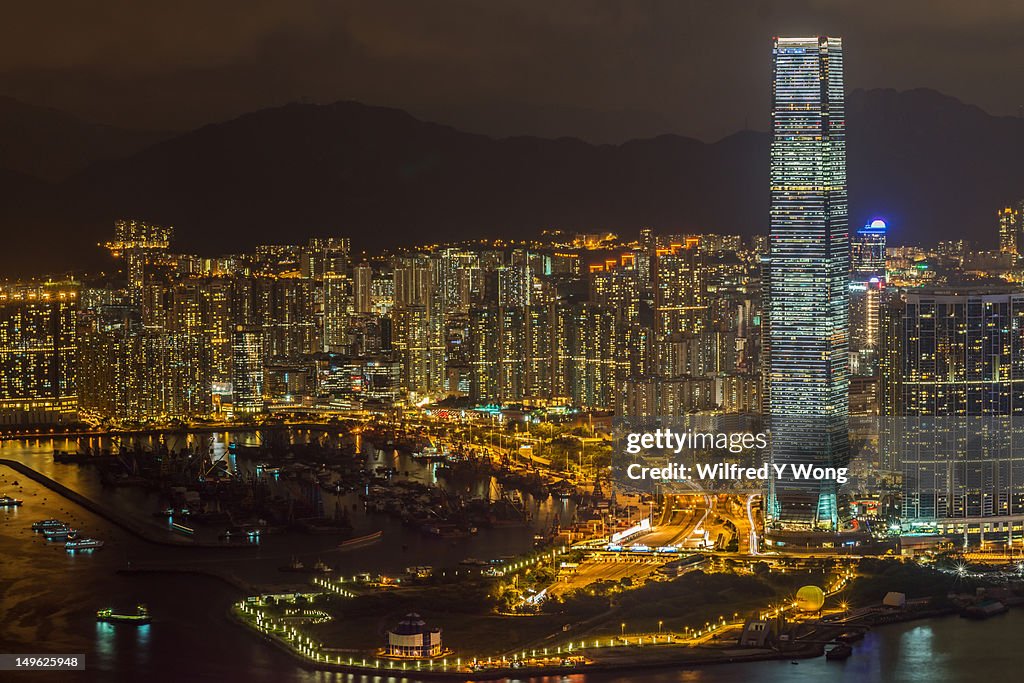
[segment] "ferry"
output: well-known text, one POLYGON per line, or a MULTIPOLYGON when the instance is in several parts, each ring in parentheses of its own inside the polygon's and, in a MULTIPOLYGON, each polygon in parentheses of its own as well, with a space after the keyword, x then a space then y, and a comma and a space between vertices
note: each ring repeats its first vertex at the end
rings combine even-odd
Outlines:
POLYGON ((24 501, 5 495, 0 496, 0 507, 17 507, 22 505, 24 501))
POLYGON ((42 520, 32 523, 32 531, 41 532, 50 529, 69 526, 65 522, 55 519, 49 519, 45 520, 42 520))
POLYGON ((78 550, 89 550, 102 548, 105 543, 101 540, 89 538, 83 538, 85 539, 71 540, 67 541, 65 545, 66 550, 70 552, 78 550))
POLYGON ((76 539, 79 531, 65 524, 58 527, 52 527, 43 531, 44 536, 47 541, 67 541, 76 539))
POLYGON ((99 610, 96 612, 97 621, 109 623, 129 623, 139 625, 149 624, 151 620, 147 607, 141 604, 136 606, 136 614, 121 614, 115 613, 110 608, 99 610))

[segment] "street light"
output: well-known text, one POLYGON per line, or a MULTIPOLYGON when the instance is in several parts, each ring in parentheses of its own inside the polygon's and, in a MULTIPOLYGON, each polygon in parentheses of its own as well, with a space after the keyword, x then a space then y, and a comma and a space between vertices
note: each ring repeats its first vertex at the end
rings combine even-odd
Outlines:
POLYGON ((621 634, 624 638, 624 631, 626 625, 624 621, 621 625, 621 634))
POLYGON ((662 631, 663 621, 659 620, 658 625, 659 633, 660 635, 662 631))

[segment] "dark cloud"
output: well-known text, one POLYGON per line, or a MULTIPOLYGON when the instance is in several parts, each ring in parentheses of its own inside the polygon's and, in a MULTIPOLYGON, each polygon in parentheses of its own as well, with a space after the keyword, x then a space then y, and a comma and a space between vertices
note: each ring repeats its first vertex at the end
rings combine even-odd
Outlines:
POLYGON ((1024 2, 986 0, 787 1, 701 0, 428 0, 189 0, 170 3, 59 0, 47 3, 24 3, 8 9, 0 30, 0 93, 75 112, 90 119, 148 128, 186 128, 256 108, 304 98, 319 101, 350 99, 397 106, 471 129, 497 133, 583 134, 610 139, 675 131, 712 139, 747 125, 763 128, 766 124, 770 36, 778 34, 839 34, 847 40, 847 79, 850 87, 932 87, 999 114, 1016 114, 1024 99, 1019 65, 1024 64, 1024 2))

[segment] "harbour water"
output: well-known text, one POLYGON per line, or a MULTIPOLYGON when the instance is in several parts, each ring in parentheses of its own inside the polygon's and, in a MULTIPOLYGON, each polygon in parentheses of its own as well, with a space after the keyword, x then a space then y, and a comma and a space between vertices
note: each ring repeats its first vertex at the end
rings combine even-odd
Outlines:
MULTIPOLYGON (((343 573, 367 570, 397 572, 410 565, 454 563, 463 558, 509 555, 530 549, 532 529, 502 529, 452 541, 428 538, 382 516, 360 522, 381 525, 388 540, 355 552, 327 555, 331 541, 322 548, 308 548, 314 538, 280 539, 256 547, 218 551, 153 546, 5 467, 0 467, 0 490, 25 499, 24 506, 0 511, 0 650, 6 653, 85 653, 88 671, 71 674, 26 673, 4 676, 3 680, 192 681, 397 682, 416 679, 367 676, 311 671, 227 619, 227 608, 242 592, 217 579, 195 575, 127 575, 117 572, 135 558, 182 560, 182 553, 194 553, 188 564, 209 563, 255 582, 282 580, 276 568, 282 559, 298 553, 313 561, 320 554, 343 573), (105 539, 107 546, 100 552, 69 555, 60 545, 48 544, 30 530, 31 521, 51 517, 69 519, 89 534, 105 539), (148 626, 127 628, 95 622, 95 610, 106 607, 128 610, 140 602, 148 604, 155 620, 148 626)), ((870 632, 846 662, 827 662, 824 658, 685 669, 653 670, 534 679, 534 683, 560 680, 588 683, 719 681, 959 681, 1004 675, 1019 660, 1014 637, 1024 628, 1024 611, 1017 610, 982 623, 953 618, 893 625, 870 632)), ((7 443, 0 447, 0 457, 23 461, 88 497, 108 501, 116 495, 120 509, 150 516, 153 502, 145 492, 127 488, 104 491, 91 468, 52 463, 53 443, 41 441, 33 443, 7 443)), ((540 525, 565 512, 560 502, 533 503, 540 525)))

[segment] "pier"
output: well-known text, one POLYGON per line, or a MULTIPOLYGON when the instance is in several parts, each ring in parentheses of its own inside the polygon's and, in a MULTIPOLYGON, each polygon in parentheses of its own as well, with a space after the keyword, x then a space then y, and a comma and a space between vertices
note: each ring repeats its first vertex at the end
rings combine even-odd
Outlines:
POLYGON ((204 543, 184 538, 164 537, 155 530, 96 502, 18 461, 7 459, 0 459, 0 465, 5 466, 30 479, 72 502, 139 538, 147 542, 165 546, 195 548, 244 548, 245 544, 213 543, 204 543))

